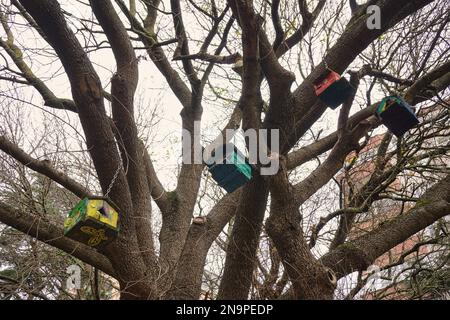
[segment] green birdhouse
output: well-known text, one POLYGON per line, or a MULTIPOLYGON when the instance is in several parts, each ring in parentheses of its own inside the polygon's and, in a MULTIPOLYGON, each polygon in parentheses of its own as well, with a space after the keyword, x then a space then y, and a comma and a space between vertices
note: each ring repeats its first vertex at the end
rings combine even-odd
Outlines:
POLYGON ((381 119, 383 124, 394 134, 399 138, 409 130, 419 124, 419 121, 412 108, 408 103, 399 96, 389 96, 384 98, 378 107, 376 113, 381 119))
POLYGON ((208 160, 207 166, 212 175, 213 179, 223 188, 229 193, 231 193, 248 182, 252 179, 252 167, 247 159, 233 144, 229 143, 215 149, 213 157, 208 160), (223 151, 222 153, 218 152, 215 151, 223 151))
POLYGON ((119 228, 118 223, 118 219, 119 217, 117 208, 114 206, 104 198, 100 197, 83 198, 70 212, 64 223, 64 235, 74 240, 95 248, 102 248, 111 242, 117 237, 119 228))

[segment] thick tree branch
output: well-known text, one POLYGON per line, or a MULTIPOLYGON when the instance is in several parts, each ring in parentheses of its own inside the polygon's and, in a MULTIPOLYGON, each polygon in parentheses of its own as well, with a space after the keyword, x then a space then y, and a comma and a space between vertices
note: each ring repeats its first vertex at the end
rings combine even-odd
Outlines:
POLYGON ((59 249, 93 266, 114 277, 116 276, 116 272, 108 259, 104 256, 93 249, 63 236, 63 230, 45 221, 41 221, 41 217, 32 215, 28 213, 19 211, 1 202, 0 203, 0 221, 5 224, 16 229, 21 232, 59 249))
MULTIPOLYGON (((172 12, 173 22, 175 30, 176 36, 178 39, 178 45, 174 53, 174 58, 180 55, 185 56, 190 56, 188 41, 185 29, 179 0, 170 0, 172 12)), ((185 73, 191 84, 191 87, 194 94, 198 87, 200 83, 200 81, 197 76, 197 73, 194 68, 191 60, 182 59, 182 62, 185 73)))
MULTIPOLYGON (((276 246, 293 286, 294 297, 300 299, 315 299, 319 297, 326 297, 331 299, 336 282, 332 273, 318 264, 305 240, 301 224, 301 216, 298 210, 299 206, 328 181, 329 181, 342 166, 344 159, 351 150, 356 147, 359 139, 370 126, 359 124, 353 131, 348 124, 348 115, 355 96, 351 95, 344 104, 339 117, 339 126, 337 134, 338 140, 326 161, 314 171, 304 180, 293 188, 289 183, 286 168, 282 161, 282 170, 275 176, 270 178, 272 202, 270 215, 266 223, 266 230, 276 246), (317 284, 313 289, 309 288, 309 283, 314 280, 317 284)), ((352 74, 352 85, 357 86, 359 82, 358 75, 352 74)))
POLYGON ((303 147, 288 154, 287 159, 287 169, 292 170, 301 165, 307 162, 312 160, 318 156, 331 149, 335 144, 338 138, 337 131, 307 146, 303 147))
POLYGON ((375 69, 370 65, 365 65, 360 71, 360 76, 362 77, 368 75, 379 79, 383 79, 397 84, 406 85, 411 85, 415 82, 412 80, 406 79, 402 79, 389 74, 375 69))
MULTIPOLYGON (((77 112, 77 108, 74 102, 70 100, 57 98, 51 90, 46 86, 44 82, 35 75, 23 58, 23 53, 18 46, 14 45, 14 38, 10 29, 7 24, 6 17, 1 11, 0 14, 0 21, 7 35, 7 41, 0 39, 0 47, 2 47, 10 57, 21 72, 21 74, 26 80, 26 84, 32 85, 42 96, 45 105, 57 109, 68 110, 73 112, 77 112)), ((17 82, 12 79, 7 81, 17 82)))
POLYGON ((240 54, 239 53, 235 53, 227 56, 220 56, 212 54, 209 54, 205 52, 200 52, 198 53, 185 56, 180 55, 174 58, 173 60, 199 60, 220 64, 233 64, 238 60, 242 58, 240 54))
POLYGON ((450 76, 450 61, 447 61, 433 70, 429 72, 417 80, 408 90, 405 95, 405 100, 412 102, 417 95, 424 89, 438 79, 446 76, 450 76))
MULTIPOLYGON (((215 51, 213 55, 215 57, 220 57, 222 50, 226 47, 229 33, 234 23, 235 19, 234 17, 231 17, 225 26, 220 44, 218 46, 215 51)), ((208 80, 210 74, 215 64, 215 62, 211 61, 208 65, 201 79, 200 90, 199 89, 200 92, 196 95, 198 96, 203 95, 203 91, 206 84, 208 80)), ((234 56, 235 60, 235 62, 243 58, 238 53, 236 54, 232 54, 225 58, 228 60, 229 58, 234 56)))
MULTIPOLYGON (((172 194, 175 201, 171 201, 171 209, 163 217, 163 224, 160 235, 161 243, 161 261, 174 270, 176 262, 181 253, 181 261, 185 261, 181 239, 185 239, 187 244, 191 243, 192 233, 188 234, 193 207, 195 203, 202 172, 204 165, 197 165, 183 164, 181 170, 178 180, 177 188, 172 194), (177 226, 176 233, 173 226, 177 226)), ((188 130, 193 134, 195 140, 196 133, 193 127, 194 120, 199 120, 201 109, 197 105, 191 113, 189 109, 182 111, 183 123, 183 128, 188 130)), ((235 18, 231 18, 228 22, 223 32, 222 40, 215 52, 215 55, 219 55, 221 51, 225 46, 227 37, 235 18)), ((194 95, 194 99, 199 99, 202 95, 203 88, 212 69, 214 63, 210 62, 202 78, 200 86, 198 90, 194 95)), ((235 128, 240 125, 241 113, 239 108, 235 108, 227 126, 235 128)), ((195 142, 191 140, 191 147, 193 147, 195 142)), ((184 252, 189 249, 189 245, 185 247, 184 252)), ((200 103, 195 101, 192 103, 200 103)))
POLYGON ((136 231, 140 249, 148 266, 156 265, 156 257, 154 250, 151 216, 150 193, 147 182, 141 148, 139 142, 137 129, 134 118, 134 97, 138 80, 138 68, 137 61, 132 44, 126 31, 110 0, 91 0, 91 6, 111 45, 117 65, 117 71, 111 82, 112 109, 114 122, 120 137, 119 145, 122 153, 123 164, 127 169, 127 179, 133 206, 133 216, 140 221, 136 225, 136 231))
POLYGON ((217 35, 219 27, 229 9, 229 6, 227 5, 221 14, 221 15, 216 18, 212 17, 214 22, 212 27, 208 33, 199 51, 199 53, 206 53, 209 46, 214 37, 217 35))
POLYGON ((277 175, 270 178, 271 204, 270 215, 266 222, 266 229, 268 234, 273 241, 282 260, 284 266, 292 283, 292 292, 295 299, 331 299, 334 289, 336 285, 334 275, 328 270, 322 267, 313 256, 305 240, 302 228, 301 217, 293 188, 289 182, 285 165, 282 160, 281 169, 277 175), (316 286, 309 285, 314 282, 316 286))
POLYGON ((279 13, 280 0, 273 0, 271 6, 271 15, 272 21, 275 31, 276 36, 273 44, 273 48, 277 49, 284 39, 285 36, 283 28, 281 22, 280 18, 279 13))
MULTIPOLYGON (((106 192, 117 169, 121 167, 121 160, 117 150, 117 145, 104 106, 101 82, 92 64, 72 31, 67 24, 59 4, 56 0, 45 0, 37 2, 30 0, 20 0, 21 4, 33 18, 45 34, 48 41, 55 50, 63 65, 71 84, 72 93, 85 134, 88 148, 98 175, 102 189, 106 192)), ((121 231, 119 239, 109 246, 107 254, 116 269, 121 286, 127 286, 128 291, 124 295, 130 294, 149 295, 149 286, 145 281, 135 282, 129 282, 144 279, 146 272, 143 260, 138 248, 130 191, 122 169, 111 189, 109 196, 119 208, 121 213, 120 225, 121 231)))
MULTIPOLYGON (((277 106, 285 104, 291 98, 290 91, 291 86, 295 78, 294 74, 284 68, 280 63, 263 29, 259 29, 259 36, 260 62, 265 76, 269 84, 270 90, 270 99, 269 106, 277 106)), ((283 112, 283 109, 279 108, 277 112, 283 112)))
POLYGON ((170 207, 170 200, 165 189, 159 179, 154 168, 153 163, 148 152, 142 142, 142 146, 145 168, 148 186, 152 197, 160 209, 163 214, 169 211, 170 207))
MULTIPOLYGON (((362 122, 353 128, 350 128, 349 123, 343 121, 348 111, 343 107, 341 114, 341 124, 345 125, 345 128, 338 130, 338 139, 327 159, 306 178, 301 182, 294 186, 294 191, 296 195, 296 200, 299 205, 305 201, 334 176, 342 167, 344 161, 349 152, 359 148, 358 142, 367 132, 373 125, 373 121, 368 121, 362 122)), ((348 106, 352 104, 354 97, 350 97, 346 103, 348 106)))
POLYGON ((238 206, 241 190, 230 194, 225 195, 214 207, 207 216, 194 218, 195 221, 191 224, 189 231, 178 266, 176 275, 170 291, 167 293, 167 297, 175 299, 198 299, 201 292, 202 278, 207 255, 210 248, 214 241, 215 241, 226 225, 234 215, 238 206))
MULTIPOLYGON (((158 11, 159 3, 160 5, 160 0, 146 0, 144 3, 146 7, 147 11, 147 15, 145 18, 144 23, 143 25, 146 31, 151 35, 155 35, 154 28, 156 21, 158 11)), ((134 16, 130 14, 130 16, 134 18, 134 16)))
POLYGON ((247 299, 252 280, 252 276, 256 263, 256 255, 265 212, 268 194, 268 190, 267 185, 260 176, 255 176, 245 187, 242 192, 238 207, 236 210, 236 215, 232 231, 228 241, 227 252, 224 271, 219 288, 218 299, 247 299))
POLYGON ((24 7, 20 4, 18 0, 12 0, 11 3, 12 4, 18 9, 20 13, 24 18, 39 34, 43 39, 47 39, 45 35, 40 28, 36 23, 32 17, 27 13, 24 7))
MULTIPOLYGON (((197 299, 200 293, 202 274, 207 253, 213 242, 234 214, 239 203, 240 196, 242 192, 238 190, 233 193, 225 195, 213 208, 210 212, 204 219, 204 223, 200 224, 196 223, 190 225, 189 229, 177 268, 175 279, 167 293, 167 297, 178 299, 197 299), (192 270, 193 278, 190 278, 186 272, 188 265, 192 270)), ((223 139, 226 129, 231 129, 235 130, 239 127, 242 117, 241 109, 236 106, 229 120, 229 121, 215 140, 202 151, 210 154, 218 145, 225 143, 223 139)), ((175 235, 179 237, 181 233, 179 232, 175 235)), ((166 210, 169 214, 169 218, 172 213, 166 210)), ((175 241, 180 238, 174 238, 175 241)))
POLYGON ((289 141, 281 141, 282 151, 287 152, 323 113, 326 109, 322 103, 317 103, 317 97, 314 93, 312 82, 327 71, 327 67, 341 74, 355 58, 371 43, 384 32, 397 23, 406 17, 432 2, 432 0, 416 0, 412 1, 400 0, 396 1, 383 2, 378 4, 381 10, 382 20, 381 29, 377 29, 371 30, 367 28, 365 15, 353 19, 337 42, 328 52, 323 60, 294 92, 294 98, 292 102, 292 108, 288 108, 289 112, 280 113, 276 110, 270 109, 265 120, 265 125, 270 128, 277 128, 283 122, 288 140, 289 141))
POLYGON ((243 129, 246 130, 250 128, 259 128, 260 122, 258 107, 260 103, 259 78, 260 69, 259 68, 259 59, 260 55, 259 48, 259 42, 260 22, 254 12, 252 1, 236 0, 230 4, 234 14, 238 17, 242 32, 243 61, 242 90, 239 105, 243 111, 243 129))
MULTIPOLYGON (((268 193, 265 181, 260 176, 255 176, 245 187, 242 193, 231 235, 228 243, 224 274, 220 283, 218 295, 219 299, 247 299, 251 283, 251 276, 255 267, 256 260, 255 258, 264 216, 268 193)), ((260 111, 259 106, 261 102, 260 89, 259 37, 260 21, 254 12, 252 1, 246 0, 237 0, 228 2, 242 29, 243 65, 243 72, 242 76, 243 82, 241 96, 238 104, 242 110, 243 118, 243 129, 260 128, 260 111)))
POLYGON ((18 161, 29 168, 48 177, 54 181, 58 183, 76 195, 81 198, 87 197, 91 195, 89 191, 83 186, 73 179, 71 178, 61 171, 53 167, 49 161, 42 160, 38 160, 32 157, 25 152, 19 147, 10 141, 8 140, 6 136, 0 136, 0 149, 17 160, 18 161))
POLYGON ((305 0, 300 0, 300 11, 303 20, 301 26, 289 37, 278 46, 274 46, 276 52, 276 56, 280 57, 290 50, 293 47, 300 42, 311 29, 314 24, 316 20, 319 16, 326 3, 326 0, 320 0, 315 8, 312 13, 309 12, 305 0))
POLYGON ((401 243, 419 231, 429 226, 439 219, 450 214, 450 180, 450 176, 447 176, 437 183, 424 194, 413 208, 405 214, 401 215, 389 222, 383 224, 378 228, 356 239, 341 245, 331 251, 321 258, 321 262, 335 271, 339 278, 357 270, 365 270, 377 258, 392 248, 401 243))
MULTIPOLYGON (((368 210, 370 206, 376 199, 377 195, 381 192, 395 180, 397 175, 401 171, 402 167, 401 165, 384 170, 387 163, 386 151, 393 135, 389 133, 384 136, 384 137, 380 145, 375 162, 375 169, 369 180, 362 186, 360 191, 355 194, 353 194, 349 200, 349 208, 342 209, 345 214, 340 217, 338 228, 330 245, 330 248, 334 248, 344 242, 350 231, 357 214, 368 210), (352 210, 346 210, 353 208, 356 210, 352 210)), ((323 225, 320 228, 318 225, 314 232, 316 237, 323 225)), ((325 224, 328 217, 327 217, 320 222, 325 224)))
POLYGON ((164 77, 175 95, 183 106, 185 108, 189 108, 191 104, 191 92, 188 87, 183 81, 178 73, 174 70, 161 47, 157 45, 157 39, 154 30, 154 26, 156 19, 160 0, 150 0, 146 1, 146 5, 148 13, 143 25, 134 17, 130 13, 125 3, 121 0, 115 0, 117 4, 129 21, 133 30, 137 33, 141 42, 148 48, 147 52, 155 65, 164 77))

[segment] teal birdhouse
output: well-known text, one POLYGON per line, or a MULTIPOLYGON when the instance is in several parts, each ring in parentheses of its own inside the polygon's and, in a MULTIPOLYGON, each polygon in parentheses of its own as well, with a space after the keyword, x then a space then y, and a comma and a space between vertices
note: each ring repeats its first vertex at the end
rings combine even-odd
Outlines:
POLYGON ((92 247, 98 248, 102 248, 111 242, 117 237, 119 229, 118 222, 119 216, 118 209, 109 202, 104 197, 92 197, 82 199, 70 212, 64 223, 64 235, 72 239, 92 247))
POLYGON ((229 143, 218 148, 214 151, 212 157, 207 162, 208 169, 216 182, 229 193, 231 193, 251 180, 252 176, 252 168, 247 159, 233 144, 229 143))
POLYGON ((411 106, 399 96, 388 96, 383 99, 377 109, 376 114, 380 117, 383 124, 395 135, 399 137, 418 124, 420 123, 414 112, 411 106))
POLYGON ((332 109, 336 109, 340 105, 349 97, 356 92, 355 88, 348 82, 348 80, 333 71, 332 71, 316 79, 313 84, 314 86, 315 92, 319 99, 332 109))

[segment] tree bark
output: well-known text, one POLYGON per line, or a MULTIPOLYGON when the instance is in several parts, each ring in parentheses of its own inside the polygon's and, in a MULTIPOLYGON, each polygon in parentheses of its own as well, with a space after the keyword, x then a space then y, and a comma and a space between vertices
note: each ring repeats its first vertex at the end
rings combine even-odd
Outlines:
POLYGON ((218 299, 232 300, 243 299, 248 299, 253 273, 255 266, 255 258, 258 246, 266 208, 268 192, 266 184, 262 177, 255 177, 250 183, 246 185, 243 191, 237 211, 231 235, 229 237, 224 272, 221 281, 218 294, 218 299))

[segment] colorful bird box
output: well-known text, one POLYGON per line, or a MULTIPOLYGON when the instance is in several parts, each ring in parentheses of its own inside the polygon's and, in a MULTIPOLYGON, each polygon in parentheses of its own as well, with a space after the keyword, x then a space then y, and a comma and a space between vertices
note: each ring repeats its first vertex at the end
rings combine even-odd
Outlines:
POLYGON ((100 197, 83 198, 70 212, 64 223, 64 235, 72 239, 80 242, 92 247, 98 248, 102 248, 117 237, 119 227, 118 222, 119 217, 117 208, 116 208, 104 198, 100 197))
POLYGON ((231 193, 251 180, 252 176, 252 168, 247 159, 233 144, 229 143, 230 144, 225 144, 214 151, 212 157, 207 162, 208 168, 214 180, 229 193, 231 193))
POLYGON ((410 129, 419 124, 419 121, 410 105, 400 97, 396 96, 388 96, 382 100, 375 113, 380 117, 382 122, 392 133, 398 137, 402 136, 405 133, 410 129))
POLYGON ((335 72, 332 71, 316 79, 313 84, 314 86, 315 92, 319 99, 332 109, 336 109, 340 105, 349 97, 356 92, 355 88, 349 83, 347 79, 341 76, 335 72))

